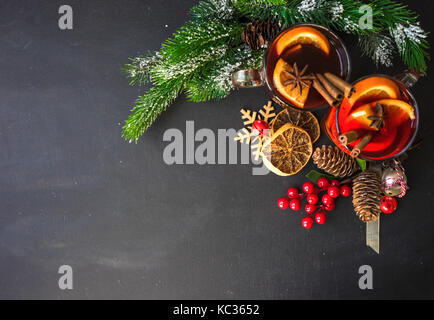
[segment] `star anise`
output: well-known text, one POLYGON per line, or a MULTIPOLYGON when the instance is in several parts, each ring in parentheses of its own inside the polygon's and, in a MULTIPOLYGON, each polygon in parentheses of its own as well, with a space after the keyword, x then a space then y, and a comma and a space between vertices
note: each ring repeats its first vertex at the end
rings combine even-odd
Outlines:
POLYGON ((379 103, 377 103, 375 107, 376 109, 376 114, 368 117, 369 120, 372 120, 370 126, 379 130, 385 126, 385 114, 383 106, 379 103))
POLYGON ((308 64, 303 68, 301 72, 299 70, 296 61, 293 66, 293 68, 292 72, 290 72, 286 70, 284 72, 288 75, 289 79, 284 82, 283 85, 285 86, 292 85, 291 91, 298 87, 300 94, 301 96, 303 87, 301 86, 311 87, 311 81, 315 80, 313 75, 305 75, 306 72, 308 68, 308 64))

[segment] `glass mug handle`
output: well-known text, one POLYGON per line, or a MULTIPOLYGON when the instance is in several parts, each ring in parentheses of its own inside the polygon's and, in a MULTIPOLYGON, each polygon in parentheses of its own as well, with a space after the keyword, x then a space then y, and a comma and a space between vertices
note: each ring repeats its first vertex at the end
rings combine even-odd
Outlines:
POLYGON ((248 69, 246 70, 242 70, 235 72, 232 76, 232 82, 235 87, 240 88, 252 88, 257 87, 264 86, 265 82, 265 73, 264 69, 248 69))
POLYGON ((408 89, 413 87, 419 79, 421 76, 419 73, 412 69, 410 70, 405 70, 394 77, 398 80, 408 89))

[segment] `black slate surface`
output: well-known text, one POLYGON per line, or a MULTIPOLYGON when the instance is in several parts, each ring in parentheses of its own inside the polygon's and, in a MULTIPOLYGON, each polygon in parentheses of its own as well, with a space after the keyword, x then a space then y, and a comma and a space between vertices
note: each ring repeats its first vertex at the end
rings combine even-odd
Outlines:
MULTIPOLYGON (((0 261, 0 298, 74 299, 113 298, 174 299, 251 299, 434 298, 434 216, 433 211, 434 151, 432 147, 434 113, 433 76, 424 77, 412 90, 421 107, 420 136, 424 138, 423 149, 414 152, 406 163, 411 189, 407 197, 399 203, 399 213, 381 219, 381 256, 365 246, 365 228, 352 213, 351 201, 341 199, 326 225, 306 231, 300 227, 301 214, 282 215, 275 202, 291 186, 300 186, 305 180, 302 174, 289 178, 281 178, 273 175, 253 176, 250 165, 189 165, 167 166, 163 160, 163 134, 167 129, 177 128, 184 132, 186 120, 194 120, 196 129, 240 128, 239 110, 241 106, 251 107, 260 106, 268 99, 265 89, 244 90, 236 92, 223 101, 194 104, 181 97, 141 139, 139 145, 129 144, 121 139, 121 127, 136 96, 144 92, 143 88, 130 86, 119 70, 129 57, 151 50, 158 50, 161 43, 186 21, 189 9, 196 1, 94 0, 67 0, 74 10, 74 31, 60 31, 57 24, 59 7, 64 1, 2 0, 0 6, 0 261), (70 264, 74 271, 74 291, 61 291, 58 287, 58 267, 70 264), (358 286, 359 266, 372 265, 374 272, 374 291, 361 291, 358 286)), ((344 36, 353 61, 352 80, 378 71, 368 58, 361 58, 354 37, 344 36)), ((432 1, 405 1, 420 13, 423 27, 432 32, 432 1)), ((398 60, 394 68, 379 71, 394 75, 403 69, 398 60)), ((328 142, 324 135, 320 142, 328 142)))

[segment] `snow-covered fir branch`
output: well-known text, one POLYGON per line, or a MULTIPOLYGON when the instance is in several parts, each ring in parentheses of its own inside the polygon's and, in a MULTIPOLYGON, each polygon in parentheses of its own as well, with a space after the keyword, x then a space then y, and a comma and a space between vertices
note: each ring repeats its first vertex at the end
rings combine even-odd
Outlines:
POLYGON ((150 73, 153 67, 160 61, 161 57, 158 51, 154 53, 151 53, 134 58, 130 59, 130 63, 125 66, 124 70, 127 75, 130 79, 130 84, 144 84, 150 81, 150 73))
POLYGON ((191 74, 201 66, 210 61, 218 59, 224 56, 228 48, 226 45, 216 48, 210 48, 209 52, 206 52, 196 57, 174 64, 170 64, 163 63, 156 65, 152 72, 152 78, 160 79, 165 81, 173 79, 187 76, 191 74))
POLYGON ((356 23, 348 17, 346 17, 343 19, 344 23, 344 31, 347 33, 353 33, 360 29, 358 24, 356 23))
POLYGON ((401 24, 397 24, 394 28, 391 28, 390 32, 394 38, 394 39, 399 50, 402 54, 405 50, 407 41, 411 41, 417 44, 420 44, 422 40, 426 38, 427 36, 426 32, 421 28, 419 22, 414 25, 405 26, 401 24))
POLYGON ((235 55, 235 62, 231 64, 229 63, 225 64, 218 72, 215 76, 213 80, 217 87, 223 92, 228 92, 235 88, 234 87, 232 81, 232 74, 239 70, 242 65, 247 65, 251 67, 259 67, 262 61, 262 59, 257 56, 253 55, 251 49, 246 46, 238 49, 235 55))
POLYGON ((304 18, 309 16, 309 14, 318 9, 322 7, 323 3, 323 0, 302 0, 298 8, 298 12, 302 15, 300 16, 304 17, 304 18))
POLYGON ((330 4, 330 8, 329 11, 331 16, 332 22, 335 22, 341 19, 344 11, 344 7, 342 3, 339 1, 335 1, 330 4))

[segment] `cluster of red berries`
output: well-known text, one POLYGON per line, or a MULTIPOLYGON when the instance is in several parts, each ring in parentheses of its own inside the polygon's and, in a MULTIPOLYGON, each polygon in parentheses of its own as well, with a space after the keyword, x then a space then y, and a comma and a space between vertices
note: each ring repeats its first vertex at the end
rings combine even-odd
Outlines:
MULTIPOLYGON (((304 208, 307 213, 314 216, 316 222, 321 225, 326 223, 326 211, 333 211, 335 208, 335 201, 339 196, 348 197, 351 195, 351 188, 347 185, 340 185, 340 181, 336 180, 328 181, 330 180, 324 177, 318 180, 317 187, 311 182, 306 182, 303 186, 303 193, 300 193, 298 189, 293 187, 288 190, 287 197, 283 197, 278 200, 278 205, 280 209, 285 210, 290 208, 294 211, 299 211, 302 205, 300 200, 306 198, 307 203, 304 208), (327 192, 321 197, 322 204, 319 204, 319 194, 324 191, 327 192)), ((314 220, 312 217, 308 216, 302 220, 302 226, 307 229, 313 228, 314 220)))

